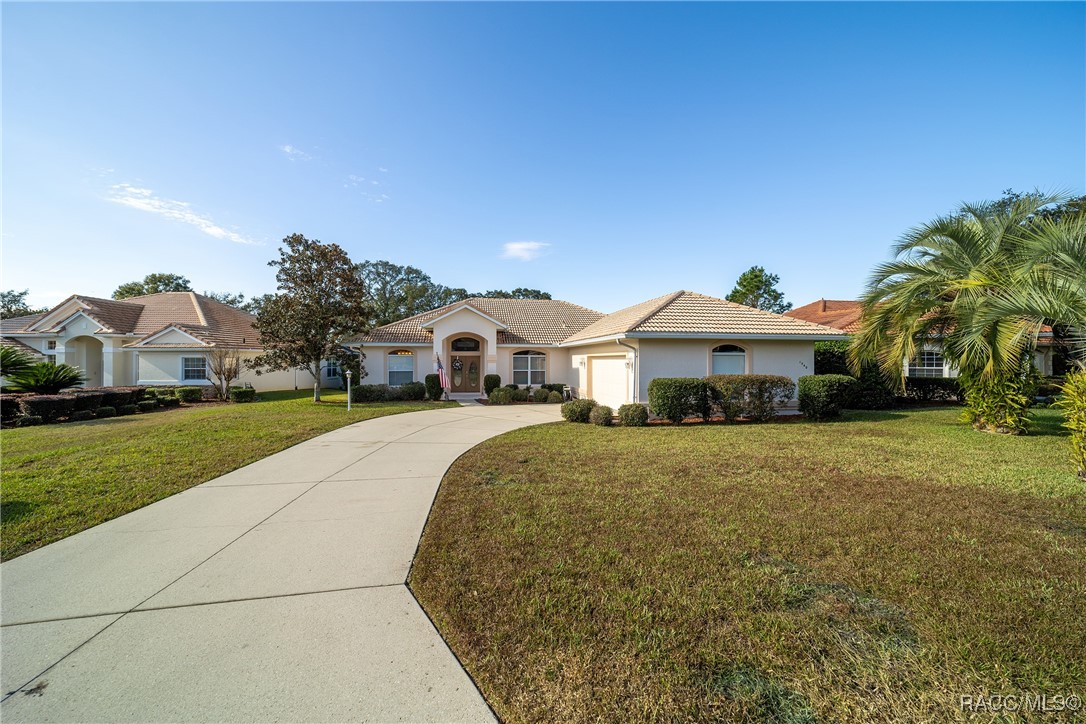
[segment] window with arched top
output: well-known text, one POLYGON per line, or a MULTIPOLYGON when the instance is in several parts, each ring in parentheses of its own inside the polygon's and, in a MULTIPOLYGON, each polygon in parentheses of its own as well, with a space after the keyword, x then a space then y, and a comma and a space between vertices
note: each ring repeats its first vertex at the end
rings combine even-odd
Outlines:
POLYGON ((746 351, 741 347, 731 344, 725 344, 712 349, 712 374, 746 374, 746 351))
POLYGON ((414 355, 411 351, 403 350, 400 350, 389 353, 387 366, 388 374, 388 386, 399 386, 414 381, 414 355))
POLYGON ((513 353, 513 383, 519 385, 531 385, 538 386, 546 383, 546 354, 531 350, 526 350, 513 353))
POLYGON ((450 347, 453 352, 475 352, 480 351, 480 342, 476 339, 468 337, 460 337, 452 340, 450 347))

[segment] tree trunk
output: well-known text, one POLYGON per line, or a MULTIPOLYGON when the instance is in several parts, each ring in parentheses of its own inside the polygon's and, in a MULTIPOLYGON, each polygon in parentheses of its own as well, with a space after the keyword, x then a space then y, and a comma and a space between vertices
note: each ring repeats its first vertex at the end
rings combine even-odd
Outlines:
POLYGON ((320 381, 318 377, 314 383, 314 395, 313 402, 321 402, 320 389, 320 381))

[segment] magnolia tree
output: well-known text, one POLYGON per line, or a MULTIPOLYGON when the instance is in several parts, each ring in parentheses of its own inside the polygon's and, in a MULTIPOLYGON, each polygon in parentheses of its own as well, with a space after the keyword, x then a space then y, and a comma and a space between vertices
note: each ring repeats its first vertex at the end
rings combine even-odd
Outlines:
POLYGON ((344 339, 367 332, 371 316, 365 285, 345 251, 335 243, 327 244, 296 234, 284 238, 278 259, 268 263, 276 269, 277 293, 266 297, 257 315, 256 327, 265 352, 248 363, 259 375, 264 369, 277 370, 302 369, 309 371, 314 379, 314 402, 320 402, 320 373, 322 360, 332 359, 362 375, 361 355, 355 355, 341 345, 344 339))

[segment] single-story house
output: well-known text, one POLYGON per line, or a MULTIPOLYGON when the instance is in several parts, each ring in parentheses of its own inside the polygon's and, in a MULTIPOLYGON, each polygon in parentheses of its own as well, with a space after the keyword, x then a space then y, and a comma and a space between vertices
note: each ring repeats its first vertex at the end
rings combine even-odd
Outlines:
MULTIPOLYGON (((858 332, 862 324, 862 303, 854 300, 833 300, 822 299, 784 313, 787 316, 837 329, 850 335, 858 332)), ((903 360, 906 377, 957 377, 959 372, 953 363, 945 359, 939 346, 934 344, 924 346, 914 360, 903 360)), ((1034 356, 1034 365, 1041 374, 1048 376, 1061 372, 1061 361, 1056 353, 1051 327, 1044 326, 1041 330, 1034 356)))
POLYGON ((362 382, 395 385, 421 380, 437 370, 439 359, 448 375, 452 394, 482 396, 484 375, 499 374, 503 384, 534 385, 557 382, 568 385, 575 396, 591 398, 613 407, 630 402, 648 402, 648 384, 656 377, 703 377, 710 374, 774 374, 797 378, 813 373, 815 341, 847 339, 845 332, 688 291, 677 291, 606 315, 565 301, 470 298, 386 325, 344 344, 365 351, 367 376, 362 382))
MULTIPOLYGON (((194 292, 168 292, 117 300, 73 295, 43 314, 0 320, 3 343, 29 348, 48 361, 78 366, 87 375, 87 387, 139 385, 209 385, 208 353, 218 349, 238 350, 243 361, 262 352, 253 315, 194 292)), ((259 375, 243 366, 242 375, 234 384, 248 384, 261 391, 312 387, 314 381, 307 371, 266 372, 259 375)), ((324 383, 339 387, 338 370, 323 368, 322 375, 332 374, 324 383)))

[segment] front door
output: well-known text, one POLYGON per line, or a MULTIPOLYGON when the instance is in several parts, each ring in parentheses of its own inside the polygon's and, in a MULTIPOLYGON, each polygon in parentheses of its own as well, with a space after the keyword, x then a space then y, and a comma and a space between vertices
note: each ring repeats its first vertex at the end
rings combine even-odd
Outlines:
POLYGON ((463 355, 454 353, 450 365, 450 374, 451 392, 480 392, 480 355, 463 355))

